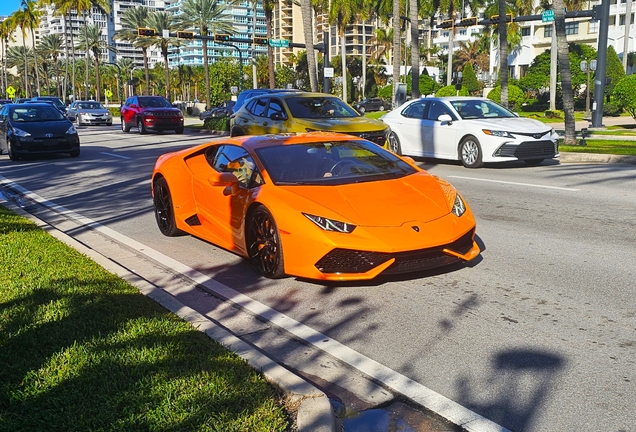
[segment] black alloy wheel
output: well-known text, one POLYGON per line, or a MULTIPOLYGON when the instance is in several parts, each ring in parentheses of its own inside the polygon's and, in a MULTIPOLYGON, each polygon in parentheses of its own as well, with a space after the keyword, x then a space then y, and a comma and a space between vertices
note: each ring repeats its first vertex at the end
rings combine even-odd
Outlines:
POLYGON ((184 232, 177 228, 175 220, 174 209, 169 188, 165 178, 159 176, 154 183, 154 196, 153 200, 155 211, 155 216, 158 227, 163 235, 171 237, 180 235, 184 232))
POLYGON ((277 227, 272 215, 264 206, 259 206, 252 212, 247 225, 247 246, 249 258, 256 269, 264 276, 273 279, 284 277, 284 265, 282 247, 277 227))

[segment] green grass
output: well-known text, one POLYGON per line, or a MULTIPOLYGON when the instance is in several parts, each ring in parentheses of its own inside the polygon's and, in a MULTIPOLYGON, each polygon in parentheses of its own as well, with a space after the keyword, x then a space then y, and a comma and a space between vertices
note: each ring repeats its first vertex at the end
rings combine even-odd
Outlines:
MULTIPOLYGON (((567 146, 560 144, 558 149, 563 152, 572 152, 591 153, 606 154, 621 155, 636 156, 636 141, 604 140, 586 138, 586 146, 567 146)), ((561 144, 564 140, 560 140, 561 144)))
POLYGON ((8 431, 281 431, 290 431, 289 415, 284 407, 282 395, 244 361, 140 293, 135 288, 71 248, 58 241, 27 220, 0 206, 0 366, 0 429, 8 431))

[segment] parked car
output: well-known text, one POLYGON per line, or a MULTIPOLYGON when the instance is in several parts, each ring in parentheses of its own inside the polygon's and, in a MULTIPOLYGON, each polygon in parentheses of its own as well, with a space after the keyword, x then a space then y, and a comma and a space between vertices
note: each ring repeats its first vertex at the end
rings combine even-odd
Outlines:
POLYGON ((5 105, 11 103, 13 103, 13 101, 9 99, 0 99, 0 105, 5 105))
POLYGON ((67 110, 67 114, 68 118, 79 126, 86 124, 103 124, 108 126, 112 126, 112 115, 110 111, 100 103, 95 101, 76 101, 71 104, 67 110))
POLYGON ((236 102, 232 110, 232 113, 236 113, 243 105, 247 100, 253 97, 262 95, 264 94, 282 92, 287 92, 294 91, 299 92, 302 90, 292 89, 249 89, 245 90, 238 94, 236 102))
POLYGON ((232 114, 234 105, 235 106, 236 102, 232 100, 226 100, 221 103, 215 107, 209 110, 200 113, 199 118, 200 120, 204 120, 209 117, 227 117, 232 114))
POLYGON ((480 167, 487 162, 501 162, 521 160, 530 165, 536 165, 547 159, 558 157, 558 136, 552 127, 534 119, 522 118, 500 105, 486 98, 470 97, 444 97, 440 98, 423 98, 410 101, 386 114, 381 118, 391 129, 389 140, 389 148, 397 154, 455 160, 461 161, 464 166, 470 168, 480 167))
POLYGON ((31 100, 30 98, 16 98, 14 102, 18 104, 25 103, 31 100))
POLYGON ((473 214, 461 196, 451 184, 421 169, 410 160, 398 156, 370 142, 351 135, 321 132, 286 135, 251 136, 219 140, 160 156, 155 165, 151 181, 156 220, 159 229, 165 236, 175 236, 185 232, 249 259, 262 275, 269 278, 279 278, 288 275, 319 280, 367 280, 382 274, 408 273, 473 260, 481 251, 474 239, 476 223, 473 214))
POLYGON ((365 117, 361 115, 338 97, 322 93, 296 92, 266 93, 249 99, 230 119, 230 136, 270 134, 315 131, 327 131, 347 133, 367 139, 381 146, 386 144, 389 129, 386 124, 378 120, 365 117))
POLYGON ((173 107, 171 103, 164 97, 160 96, 132 96, 127 99, 125 103, 121 108, 121 127, 123 132, 129 132, 132 127, 137 127, 139 134, 145 134, 149 131, 154 131, 161 132, 165 130, 173 130, 178 134, 182 134, 184 130, 184 118, 182 112, 177 108, 173 107))
POLYGON ((0 153, 6 152, 11 160, 15 161, 32 154, 68 153, 73 157, 78 157, 80 153, 80 141, 77 131, 71 121, 67 118, 57 109, 49 103, 33 103, 29 102, 22 104, 8 104, 0 108, 0 153))
POLYGON ((49 103, 56 107, 58 110, 64 114, 66 113, 66 105, 60 98, 52 96, 36 96, 32 98, 31 97, 30 102, 38 102, 49 103))
POLYGON ((386 107, 390 107, 391 104, 380 98, 368 98, 361 101, 353 105, 359 112, 363 113, 369 111, 369 112, 374 111, 384 111, 386 107))

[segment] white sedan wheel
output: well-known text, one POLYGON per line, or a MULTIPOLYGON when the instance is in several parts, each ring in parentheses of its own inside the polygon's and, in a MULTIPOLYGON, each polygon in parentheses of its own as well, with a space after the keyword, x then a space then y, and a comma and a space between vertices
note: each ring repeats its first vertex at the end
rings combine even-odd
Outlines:
POLYGON ((477 168, 483 166, 482 157, 482 153, 481 148, 479 142, 476 138, 472 136, 468 136, 461 141, 460 148, 460 155, 462 163, 465 167, 470 168, 477 168))

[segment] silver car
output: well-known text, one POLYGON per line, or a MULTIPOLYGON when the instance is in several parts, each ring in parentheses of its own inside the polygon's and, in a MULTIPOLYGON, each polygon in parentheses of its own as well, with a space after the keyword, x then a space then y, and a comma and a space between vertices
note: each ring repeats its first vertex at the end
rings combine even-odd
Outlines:
POLYGON ((94 124, 105 124, 111 127, 113 119, 112 115, 109 110, 100 103, 95 101, 76 101, 71 104, 67 110, 67 114, 68 118, 79 126, 87 124, 93 125, 94 124))

